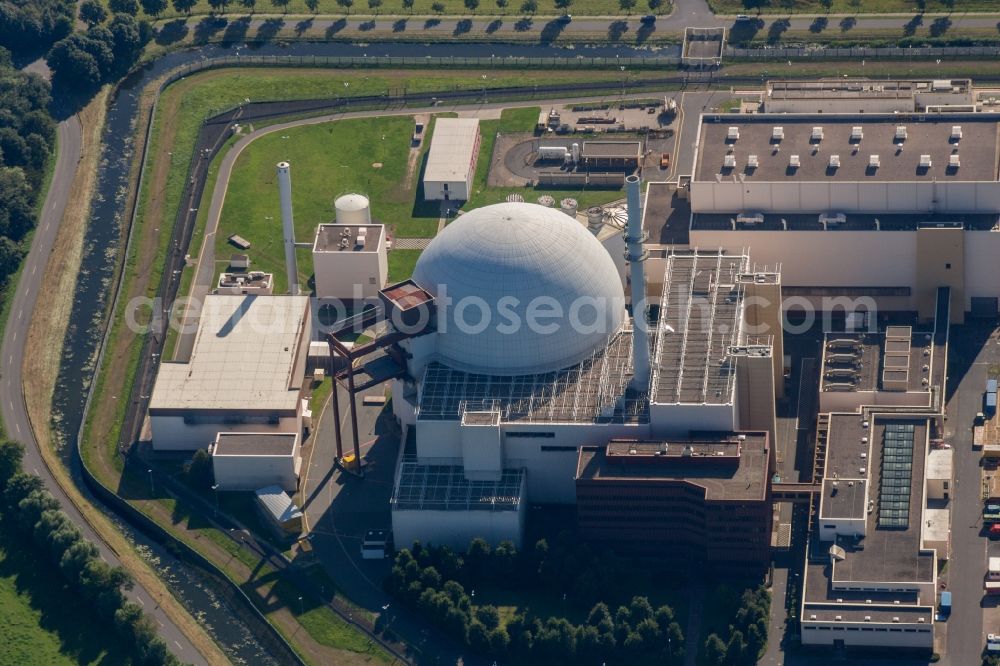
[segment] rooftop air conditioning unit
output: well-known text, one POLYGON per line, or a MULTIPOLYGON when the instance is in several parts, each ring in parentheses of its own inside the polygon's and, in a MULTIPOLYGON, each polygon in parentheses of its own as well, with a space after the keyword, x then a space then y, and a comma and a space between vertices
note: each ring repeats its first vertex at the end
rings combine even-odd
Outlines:
POLYGON ((931 155, 927 154, 921 154, 919 160, 919 164, 920 168, 930 168, 932 165, 931 155))
POLYGON ((789 167, 795 169, 801 167, 800 156, 796 154, 792 154, 794 155, 790 155, 789 162, 789 167))
POLYGON ((962 128, 959 124, 951 127, 951 134, 950 136, 952 140, 960 140, 962 137, 962 128))
POLYGON ((960 167, 960 158, 958 154, 953 154, 949 156, 949 167, 956 168, 960 167))
POLYGON ((904 125, 900 125, 895 128, 895 139, 899 141, 904 141, 907 137, 907 127, 904 125))
POLYGON ((726 155, 724 158, 724 168, 734 168, 736 165, 736 159, 734 155, 726 155))
POLYGON ((864 621, 867 622, 871 622, 871 616, 867 615, 865 616, 864 617, 864 621))
POLYGON ((880 160, 879 155, 875 154, 871 154, 869 158, 869 167, 875 169, 880 168, 880 160))
POLYGON ((759 166, 758 156, 754 154, 750 154, 748 158, 748 168, 755 169, 759 166))
POLYGON ((737 215, 736 218, 737 223, 759 225, 763 224, 765 220, 764 213, 742 213, 737 215))
POLYGON ((838 154, 830 155, 829 162, 829 168, 836 169, 840 167, 840 158, 838 154))
POLYGON ((836 620, 834 621, 842 621, 842 616, 840 615, 836 615, 834 619, 836 620))
POLYGON ((784 130, 782 126, 775 126, 772 130, 772 139, 779 141, 784 138, 784 130))
POLYGON ((815 614, 810 614, 809 619, 811 620, 815 620, 817 619, 817 615, 815 614))
POLYGON ((729 126, 727 133, 727 141, 737 141, 740 135, 739 128, 735 126, 729 126))
POLYGON ((923 617, 919 617, 918 619, 918 623, 925 623, 925 618, 923 617))
POLYGON ((892 622, 897 623, 901 620, 900 619, 898 616, 893 616, 892 621, 892 622))
POLYGON ((813 126, 811 134, 811 140, 816 141, 821 141, 824 137, 824 132, 822 126, 813 126))
POLYGON ((818 220, 820 224, 831 225, 841 225, 847 222, 846 214, 842 213, 837 213, 833 214, 829 213, 823 213, 818 216, 818 220))
POLYGON ((860 141, 863 137, 863 128, 860 126, 853 126, 852 128, 850 137, 852 141, 860 141))

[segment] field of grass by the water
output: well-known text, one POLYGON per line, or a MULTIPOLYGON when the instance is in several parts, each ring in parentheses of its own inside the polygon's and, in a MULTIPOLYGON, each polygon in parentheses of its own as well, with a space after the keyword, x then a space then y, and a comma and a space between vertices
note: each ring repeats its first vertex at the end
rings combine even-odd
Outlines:
MULTIPOLYGON (((364 193, 370 198, 373 218, 390 226, 395 238, 431 238, 437 233, 440 210, 438 202, 424 202, 420 184, 422 166, 431 136, 425 138, 418 157, 408 160, 414 123, 412 116, 345 120, 291 128, 260 137, 244 149, 234 167, 216 238, 216 260, 223 261, 235 250, 226 240, 234 233, 251 242, 250 252, 254 269, 274 273, 275 293, 286 291, 275 163, 286 159, 292 166, 292 192, 297 240, 312 241, 317 224, 334 220, 334 200, 338 194, 354 191, 364 193)), ((532 131, 538 118, 539 106, 504 110, 500 119, 481 121, 482 142, 471 200, 463 208, 467 210, 504 200, 515 192, 531 203, 545 192, 559 199, 571 195, 584 207, 621 198, 620 190, 603 189, 546 191, 534 188, 486 188, 486 181, 496 133, 532 131)), ((389 253, 390 281, 403 280, 411 275, 420 250, 394 250, 389 253)), ((298 254, 300 284, 306 284, 312 273, 311 252, 302 249, 298 254)))
POLYGON ((20 544, 8 543, 14 539, 0 529, 0 666, 96 664, 128 664, 130 657, 127 649, 116 643, 111 627, 105 626, 94 618, 92 609, 74 598, 62 583, 62 578, 46 562, 40 561, 32 549, 20 544))

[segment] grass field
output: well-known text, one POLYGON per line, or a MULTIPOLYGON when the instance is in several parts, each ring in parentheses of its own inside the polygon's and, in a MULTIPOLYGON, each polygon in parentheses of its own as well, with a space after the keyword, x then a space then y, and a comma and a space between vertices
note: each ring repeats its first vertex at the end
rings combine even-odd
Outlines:
POLYGON ((76 600, 63 586, 61 577, 47 563, 40 561, 30 547, 12 543, 15 538, 0 529, 0 654, 0 666, 21 666, 27 664, 43 664, 50 666, 81 664, 127 664, 131 655, 114 639, 110 628, 93 619, 93 609, 76 600))
MULTIPOLYGON (((503 7, 499 7, 494 0, 481 0, 472 12, 462 0, 414 0, 413 8, 404 8, 401 0, 384 0, 375 8, 368 2, 356 0, 348 7, 338 4, 337 0, 317 0, 315 11, 309 8, 306 0, 245 0, 253 3, 253 11, 264 14, 335 15, 429 15, 433 14, 450 15, 514 16, 523 14, 560 15, 567 11, 580 16, 614 16, 645 13, 651 10, 646 0, 637 3, 630 11, 623 10, 617 0, 573 0, 566 10, 557 8, 554 0, 537 0, 537 12, 522 11, 522 0, 511 0, 503 7), (440 2, 443 7, 440 12, 433 9, 434 2, 440 2)), ((252 12, 243 1, 229 0, 225 11, 242 15, 252 12)), ((199 0, 191 14, 208 14, 212 11, 208 0, 199 0)), ((186 15, 175 10, 171 4, 159 18, 166 19, 186 15)), ((665 0, 655 6, 655 13, 665 14, 670 12, 670 0, 665 0)))
POLYGON ((714 13, 723 14, 752 13, 775 13, 779 14, 800 13, 816 14, 839 13, 853 14, 866 13, 900 13, 937 12, 949 13, 956 10, 963 12, 999 12, 1000 8, 994 0, 807 0, 707 0, 714 13))

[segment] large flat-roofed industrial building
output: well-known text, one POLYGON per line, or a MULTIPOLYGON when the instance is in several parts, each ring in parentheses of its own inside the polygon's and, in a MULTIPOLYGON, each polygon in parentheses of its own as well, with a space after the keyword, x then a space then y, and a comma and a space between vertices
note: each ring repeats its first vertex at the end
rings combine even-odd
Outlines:
POLYGON ((472 183, 475 174, 480 142, 479 120, 475 118, 439 118, 435 120, 431 144, 423 177, 424 200, 453 200, 464 201, 470 199, 472 183))
POLYGON ((302 408, 301 393, 311 332, 310 299, 304 296, 209 295, 204 299, 190 361, 183 363, 162 362, 151 396, 149 410, 153 450, 193 450, 207 447, 216 441, 219 433, 302 433, 302 408))
POLYGON ((772 511, 770 492, 773 451, 766 433, 694 433, 689 437, 659 441, 613 440, 605 446, 581 448, 576 473, 577 517, 581 535, 596 542, 610 544, 619 552, 667 561, 681 569, 714 570, 723 574, 750 576, 761 574, 769 566, 772 511))
POLYGON ((973 89, 969 79, 915 80, 879 80, 844 78, 808 81, 798 80, 772 80, 767 83, 763 100, 764 111, 771 113, 907 113, 932 109, 967 109, 974 104, 973 89))
MULTIPOLYGON (((866 300, 882 311, 917 312, 922 321, 933 317, 936 288, 948 285, 952 290, 952 323, 962 322, 965 314, 996 316, 1000 294, 1000 225, 1000 162, 998 122, 990 113, 839 114, 707 114, 702 117, 688 186, 682 185, 692 212, 687 242, 696 247, 720 247, 732 252, 750 250, 757 262, 781 265, 785 309, 829 310, 832 299, 866 300)), ((647 229, 663 222, 649 219, 647 229)))

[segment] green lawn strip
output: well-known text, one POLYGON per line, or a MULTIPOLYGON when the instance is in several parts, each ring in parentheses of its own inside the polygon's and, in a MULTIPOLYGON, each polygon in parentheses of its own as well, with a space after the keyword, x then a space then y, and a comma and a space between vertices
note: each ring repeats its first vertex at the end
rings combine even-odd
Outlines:
POLYGON ((838 14, 923 13, 950 13, 957 9, 963 12, 985 12, 996 13, 1000 9, 994 0, 963 0, 959 2, 952 0, 764 0, 758 3, 751 3, 749 10, 747 0, 707 0, 714 14, 788 14, 792 13, 823 14, 833 13, 838 14))
POLYGON ((391 251, 388 256, 389 272, 389 282, 393 283, 405 280, 411 277, 418 259, 423 250, 407 249, 391 251))
MULTIPOLYGON (((405 17, 412 15, 427 15, 436 14, 480 18, 491 16, 505 16, 509 18, 517 18, 530 12, 521 10, 522 0, 513 0, 503 9, 499 8, 493 0, 482 1, 472 14, 462 0, 415 0, 412 9, 406 9, 400 0, 390 0, 374 9, 363 3, 357 3, 348 13, 364 15, 378 14, 405 17), (440 11, 433 10, 434 2, 440 2, 442 7, 440 11)), ((574 0, 564 9, 557 7, 554 0, 537 0, 537 10, 529 13, 540 16, 556 16, 568 12, 576 16, 623 16, 650 13, 649 5, 644 0, 627 11, 617 2, 606 0, 574 0)), ((345 15, 345 9, 334 0, 318 0, 315 11, 309 8, 306 0, 289 0, 285 6, 266 0, 257 0, 255 7, 255 12, 276 15, 345 15)), ((208 14, 212 11, 208 0, 200 0, 191 11, 194 15, 208 14)), ((229 0, 227 9, 234 14, 248 14, 247 8, 233 0, 229 0)), ((186 16, 170 6, 158 17, 162 19, 186 16)), ((662 2, 654 11, 659 14, 670 13, 670 2, 662 2)))
POLYGON ((314 428, 316 423, 327 400, 331 394, 332 386, 332 378, 327 375, 321 382, 313 383, 312 393, 310 399, 310 409, 312 413, 314 428))
POLYGON ((66 588, 61 577, 47 561, 39 560, 31 545, 22 543, 6 530, 0 528, 0 616, 3 620, 0 624, 0 666, 20 666, 24 664, 42 664, 56 666, 76 664, 108 664, 127 663, 130 657, 129 650, 116 641, 85 603, 75 598, 66 588))

